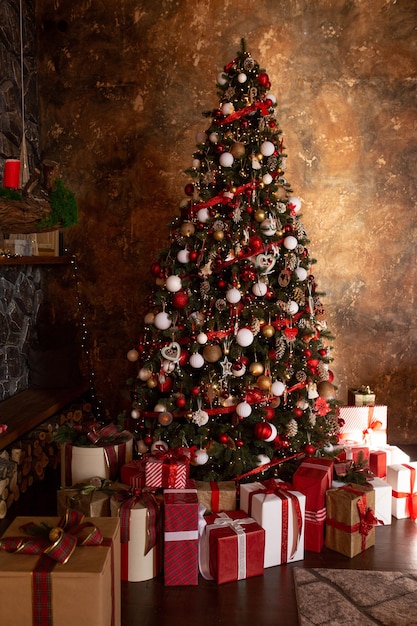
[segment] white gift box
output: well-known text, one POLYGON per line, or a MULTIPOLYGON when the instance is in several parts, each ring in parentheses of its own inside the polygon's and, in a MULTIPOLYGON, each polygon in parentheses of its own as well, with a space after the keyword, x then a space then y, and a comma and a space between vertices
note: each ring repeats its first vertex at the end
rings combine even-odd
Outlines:
MULTIPOLYGON (((375 477, 371 479, 367 479, 367 484, 371 485, 375 493, 375 509, 374 513, 376 518, 381 521, 385 525, 391 525, 392 519, 392 487, 385 480, 375 477)), ((346 483, 339 481, 332 481, 332 488, 339 488, 345 485, 346 483)))
POLYGON ((344 424, 340 429, 339 434, 341 442, 348 440, 360 444, 366 445, 372 449, 378 448, 387 444, 387 406, 383 405, 378 405, 374 406, 339 406, 338 417, 344 420, 344 424))
POLYGON ((264 564, 265 568, 304 559, 304 528, 306 496, 298 491, 288 489, 288 484, 278 480, 273 480, 280 492, 281 498, 273 493, 258 493, 251 498, 250 493, 262 490, 266 491, 265 483, 259 482, 240 484, 240 508, 252 516, 265 531, 265 549, 264 564), (288 508, 288 526, 283 525, 283 507, 288 508), (299 524, 301 515, 301 529, 299 524))
POLYGON ((402 450, 398 447, 393 445, 388 445, 377 448, 380 450, 386 452, 387 456, 387 466, 392 465, 406 463, 410 463, 410 457, 402 450))
POLYGON ((398 519, 403 519, 411 517, 414 519, 417 517, 417 482, 416 478, 417 462, 410 462, 402 464, 395 464, 387 466, 387 482, 392 486, 392 515, 398 519))
POLYGON ((115 480, 115 476, 111 476, 112 468, 110 466, 110 451, 115 453, 119 469, 123 464, 132 461, 133 451, 133 435, 128 440, 123 443, 117 444, 95 445, 87 446, 76 446, 68 444, 63 444, 61 450, 61 487, 71 486, 75 484, 87 482, 93 477, 115 480), (69 460, 68 449, 68 445, 71 449, 71 457, 69 460))
MULTIPOLYGON (((161 530, 157 531, 157 544, 153 547, 145 555, 148 533, 149 515, 147 507, 143 503, 139 502, 130 509, 129 522, 129 539, 127 543, 121 543, 121 579, 130 582, 140 582, 149 580, 156 577, 161 570, 162 560, 162 535, 161 530)), ((111 517, 118 517, 120 507, 122 503, 117 497, 112 496, 110 500, 111 517)))

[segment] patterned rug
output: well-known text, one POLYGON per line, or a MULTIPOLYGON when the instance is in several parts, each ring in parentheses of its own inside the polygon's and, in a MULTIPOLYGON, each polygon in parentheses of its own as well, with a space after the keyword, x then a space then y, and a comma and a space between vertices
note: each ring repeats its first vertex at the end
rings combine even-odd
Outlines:
POLYGON ((299 568, 294 568, 295 585, 300 626, 350 626, 355 625, 366 626, 370 625, 391 626, 417 626, 417 572, 379 571, 320 569, 299 568))

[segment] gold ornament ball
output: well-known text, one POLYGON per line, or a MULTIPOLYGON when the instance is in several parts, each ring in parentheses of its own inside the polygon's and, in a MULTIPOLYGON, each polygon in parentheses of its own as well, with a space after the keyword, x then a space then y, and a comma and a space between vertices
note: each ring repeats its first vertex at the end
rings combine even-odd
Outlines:
POLYGON ((154 389, 152 388, 156 388, 158 383, 156 378, 152 376, 152 377, 148 379, 146 383, 148 387, 149 388, 154 389))
POLYGON ((262 329, 262 335, 266 338, 271 338, 273 337, 275 333, 275 329, 272 325, 268 324, 266 324, 262 329))
POLYGON ((216 230, 213 234, 214 239, 217 241, 222 241, 224 238, 224 232, 221 230, 216 230))
POLYGON ((270 389, 272 385, 272 381, 270 377, 264 375, 260 375, 262 376, 259 376, 256 382, 258 388, 264 391, 266 391, 270 389))
POLYGON ((241 158, 245 153, 245 144, 241 142, 235 142, 231 147, 230 151, 232 155, 236 158, 241 158))
POLYGON ((194 234, 195 230, 195 225, 191 222, 184 222, 181 226, 180 228, 181 234, 188 237, 194 234))
POLYGON ((327 381, 323 381, 317 384, 317 390, 320 396, 321 397, 325 399, 333 399, 335 394, 335 388, 333 384, 327 381))
POLYGON ((214 363, 218 361, 222 356, 222 350, 220 346, 218 345, 206 345, 203 350, 203 356, 205 360, 206 361, 210 363, 214 363))
POLYGON ((281 404, 281 400, 280 397, 274 397, 271 401, 271 407, 275 409, 276 408, 281 404))
POLYGON ((259 362, 254 362, 250 364, 249 369, 249 370, 252 375, 257 377, 263 374, 264 370, 264 366, 259 362))
POLYGON ((261 222, 265 220, 266 216, 266 214, 264 210, 262 209, 257 209, 254 215, 254 217, 257 222, 261 222))
POLYGON ((167 411, 164 411, 159 414, 157 419, 158 419, 159 424, 163 426, 167 426, 171 424, 173 420, 173 414, 167 411))

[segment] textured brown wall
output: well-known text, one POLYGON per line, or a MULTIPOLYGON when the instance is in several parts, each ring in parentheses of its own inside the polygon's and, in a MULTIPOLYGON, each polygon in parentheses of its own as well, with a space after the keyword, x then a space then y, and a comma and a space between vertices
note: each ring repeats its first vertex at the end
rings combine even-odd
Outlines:
POLYGON ((346 401, 348 387, 369 383, 376 391, 378 403, 387 404, 391 443, 417 442, 416 406, 417 330, 415 319, 416 251, 417 51, 417 5, 415 0, 242 0, 238 1, 204 0, 94 2, 87 0, 37 0, 37 15, 43 156, 61 161, 66 181, 79 198, 80 224, 65 234, 66 245, 78 256, 81 286, 98 394, 112 411, 116 411, 118 395, 128 374, 127 351, 136 341, 146 309, 145 297, 150 284, 149 267, 156 250, 166 243, 167 225, 178 210, 187 178, 182 171, 190 165, 197 131, 206 128, 201 112, 217 105, 215 82, 218 71, 235 56, 243 36, 253 57, 268 71, 279 104, 278 115, 288 153, 287 179, 304 202, 303 219, 311 242, 310 250, 318 262, 313 273, 325 293, 330 327, 335 336, 333 367, 341 401, 346 401))

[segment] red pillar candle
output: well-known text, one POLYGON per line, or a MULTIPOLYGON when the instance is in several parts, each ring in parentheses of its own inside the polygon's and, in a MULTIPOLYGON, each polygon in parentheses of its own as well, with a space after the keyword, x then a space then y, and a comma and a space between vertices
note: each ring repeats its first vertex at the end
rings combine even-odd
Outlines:
POLYGON ((6 159, 4 167, 4 172, 3 183, 4 187, 16 189, 20 187, 20 159, 6 159))

